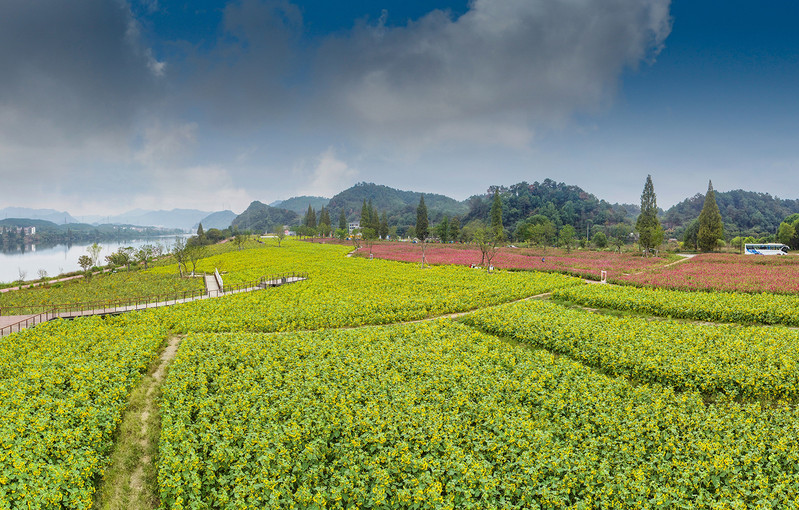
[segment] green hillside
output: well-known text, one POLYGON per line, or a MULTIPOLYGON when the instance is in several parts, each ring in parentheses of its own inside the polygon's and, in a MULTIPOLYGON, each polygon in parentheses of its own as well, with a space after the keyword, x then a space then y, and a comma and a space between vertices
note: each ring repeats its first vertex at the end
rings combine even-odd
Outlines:
POLYGON ((309 204, 314 210, 319 211, 322 207, 326 207, 330 201, 329 198, 313 196, 298 196, 274 203, 270 206, 291 211, 303 216, 307 211, 309 204))
POLYGON ((231 226, 241 230, 249 230, 257 232, 264 232, 272 230, 277 226, 288 225, 297 225, 300 221, 300 217, 297 213, 281 208, 271 207, 258 201, 253 201, 246 210, 232 221, 231 226))
MULTIPOLYGON (((364 200, 370 201, 380 214, 384 211, 388 214, 390 225, 414 225, 416 220, 416 209, 423 193, 418 192, 398 190, 387 186, 363 182, 341 192, 330 199, 328 206, 331 218, 337 218, 341 210, 344 210, 348 220, 353 221, 360 219, 360 212, 364 200)), ((443 195, 425 193, 424 195, 431 222, 439 221, 445 214, 451 216, 462 216, 468 212, 468 206, 464 203, 443 195)))
MULTIPOLYGON (((724 192, 715 191, 715 197, 724 225, 724 233, 726 238, 738 236, 750 236, 758 237, 775 233, 780 223, 787 217, 795 213, 799 213, 799 200, 785 200, 774 197, 767 193, 761 193, 739 190, 724 192)), ((665 229, 672 229, 678 234, 692 221, 698 218, 704 202, 705 194, 697 194, 692 197, 684 200, 669 209, 662 217, 662 222, 665 229)))

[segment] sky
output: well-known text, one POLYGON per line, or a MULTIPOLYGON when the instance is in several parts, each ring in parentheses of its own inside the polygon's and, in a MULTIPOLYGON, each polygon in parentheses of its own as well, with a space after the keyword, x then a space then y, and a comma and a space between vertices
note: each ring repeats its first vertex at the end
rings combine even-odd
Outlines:
POLYGON ((710 179, 717 191, 742 189, 799 199, 799 30, 799 2, 784 0, 711 2, 704 0, 352 0, 344 3, 315 0, 50 0, 0 0, 0 207, 19 206, 65 210, 74 215, 110 215, 134 209, 188 208, 242 212, 253 199, 266 203, 299 195, 331 196, 361 181, 464 199, 495 186, 550 179, 578 186, 608 202, 638 203, 647 174, 652 175, 659 206, 665 208, 705 190, 710 179))

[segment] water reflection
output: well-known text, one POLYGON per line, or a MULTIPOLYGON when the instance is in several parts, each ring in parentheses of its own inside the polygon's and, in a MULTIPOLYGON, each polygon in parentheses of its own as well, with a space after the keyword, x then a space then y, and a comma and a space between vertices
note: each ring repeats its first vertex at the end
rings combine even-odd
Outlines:
MULTIPOLYGON (((88 254, 87 249, 93 243, 82 243, 47 245, 41 243, 37 244, 20 244, 16 243, 12 245, 0 245, 0 283, 7 283, 15 281, 22 277, 28 280, 39 278, 41 272, 46 272, 47 277, 53 277, 66 272, 79 271, 78 257, 88 254)), ((99 259, 102 266, 106 263, 105 257, 116 251, 121 247, 129 246, 137 248, 147 244, 160 244, 165 247, 165 251, 170 250, 176 237, 172 236, 154 237, 144 239, 97 243, 102 247, 99 259)))

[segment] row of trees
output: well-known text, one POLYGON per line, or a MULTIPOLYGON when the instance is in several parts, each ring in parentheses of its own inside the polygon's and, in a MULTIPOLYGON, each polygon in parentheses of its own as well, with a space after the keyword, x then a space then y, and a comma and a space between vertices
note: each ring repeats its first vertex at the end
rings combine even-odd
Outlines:
MULTIPOLYGON (((187 240, 179 235, 169 251, 160 243, 144 245, 138 248, 130 247, 121 247, 111 254, 104 257, 108 267, 125 267, 129 271, 132 265, 137 264, 147 269, 151 263, 165 255, 172 255, 177 263, 179 272, 181 276, 188 272, 188 266, 191 265, 191 274, 195 273, 197 263, 202 259, 208 256, 209 251, 208 244, 201 238, 202 228, 201 225, 197 236, 193 236, 187 240)), ((87 254, 79 256, 78 263, 84 271, 88 273, 90 269, 99 267, 100 257, 103 248, 97 242, 87 248, 87 254)))
MULTIPOLYGON (((715 200, 715 194, 711 180, 709 183, 702 210, 698 218, 690 224, 686 231, 683 245, 706 252, 715 250, 723 240, 723 225, 721 215, 715 200)), ((664 232, 657 217, 657 206, 653 183, 650 175, 648 175, 641 198, 641 212, 636 223, 636 229, 639 235, 639 244, 644 254, 650 253, 663 243, 664 232)))

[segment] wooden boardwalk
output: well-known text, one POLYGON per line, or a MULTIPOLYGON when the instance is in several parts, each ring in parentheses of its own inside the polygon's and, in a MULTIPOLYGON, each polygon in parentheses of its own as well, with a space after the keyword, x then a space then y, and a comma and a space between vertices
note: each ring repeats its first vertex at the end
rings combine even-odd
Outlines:
POLYGON ((145 298, 133 302, 113 303, 101 308, 83 308, 76 305, 75 309, 59 311, 55 310, 43 312, 38 314, 22 315, 0 316, 0 337, 5 336, 56 318, 69 319, 97 315, 112 315, 129 312, 176 305, 199 300, 210 299, 234 294, 250 292, 272 287, 308 280, 307 274, 292 274, 290 275, 264 278, 248 285, 234 287, 226 290, 220 286, 214 275, 206 275, 206 292, 202 294, 158 301, 145 298))

